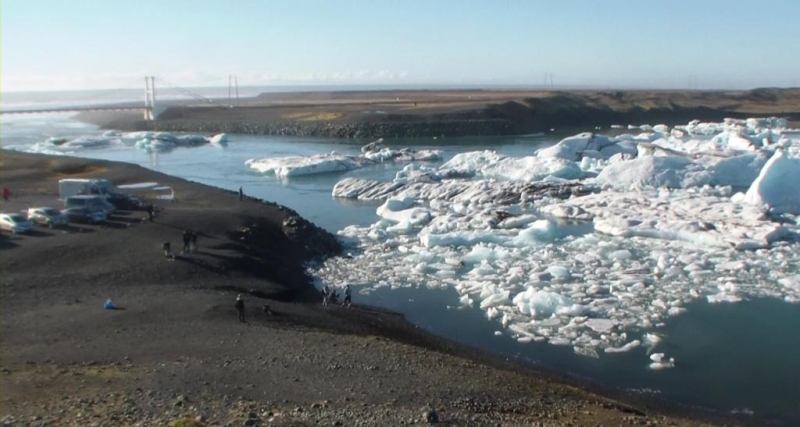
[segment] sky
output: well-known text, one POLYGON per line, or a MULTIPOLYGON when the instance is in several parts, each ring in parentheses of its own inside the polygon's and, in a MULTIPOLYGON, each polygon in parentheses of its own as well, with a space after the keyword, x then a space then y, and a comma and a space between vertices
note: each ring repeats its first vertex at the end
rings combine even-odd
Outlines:
POLYGON ((735 1, 699 0, 507 0, 487 1, 457 0, 235 0, 0 0, 0 91, 142 88, 145 75, 154 75, 183 87, 227 86, 229 74, 237 76, 239 86, 292 85, 475 86, 541 86, 548 74, 554 87, 709 89, 800 86, 800 0, 735 1))

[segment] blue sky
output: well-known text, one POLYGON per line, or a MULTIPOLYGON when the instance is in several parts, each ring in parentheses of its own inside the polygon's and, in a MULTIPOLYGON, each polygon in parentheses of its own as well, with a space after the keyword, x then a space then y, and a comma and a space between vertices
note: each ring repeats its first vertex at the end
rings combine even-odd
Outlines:
POLYGON ((661 88, 740 88, 800 85, 800 1, 632 0, 467 1, 365 0, 318 1, 304 0, 135 0, 2 0, 0 15, 0 67, 2 91, 88 89, 142 86, 143 75, 155 75, 183 86, 225 86, 229 74, 237 74, 240 85, 354 84, 409 85, 541 85, 545 73, 552 73, 555 87, 575 86, 661 88))

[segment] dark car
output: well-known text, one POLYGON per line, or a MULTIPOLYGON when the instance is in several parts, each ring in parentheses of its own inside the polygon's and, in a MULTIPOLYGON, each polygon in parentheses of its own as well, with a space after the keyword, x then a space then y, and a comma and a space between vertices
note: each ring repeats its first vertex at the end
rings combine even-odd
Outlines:
POLYGON ((106 215, 102 211, 85 208, 70 208, 62 211, 62 214, 66 215, 70 222, 91 223, 99 223, 106 220, 106 215))
POLYGON ((113 205, 118 209, 123 210, 137 210, 143 208, 144 204, 141 200, 133 196, 123 193, 112 192, 107 194, 107 201, 113 205))

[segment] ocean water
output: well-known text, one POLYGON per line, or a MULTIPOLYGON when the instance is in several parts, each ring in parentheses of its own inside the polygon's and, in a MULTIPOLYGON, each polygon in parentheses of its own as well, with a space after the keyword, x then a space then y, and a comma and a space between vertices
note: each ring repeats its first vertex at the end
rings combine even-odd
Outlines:
MULTIPOLYGON (((800 372, 794 356, 800 349, 800 307, 775 299, 754 299, 732 304, 709 304, 701 300, 689 306, 684 314, 670 318, 657 332, 664 339, 657 350, 677 359, 675 369, 648 370, 646 349, 641 347, 626 353, 602 354, 597 358, 576 355, 571 346, 557 346, 544 343, 520 343, 505 335, 496 336, 494 332, 502 328, 497 321, 487 320, 485 312, 475 307, 463 307, 458 304, 458 294, 452 289, 429 289, 420 283, 416 286, 391 289, 387 287, 354 296, 356 302, 372 304, 403 313, 413 322, 426 330, 561 374, 591 381, 603 388, 678 404, 690 409, 757 420, 776 419, 792 423, 800 422, 800 372)), ((290 155, 307 156, 335 151, 344 154, 357 154, 365 141, 310 138, 230 135, 227 148, 205 146, 152 153, 121 144, 103 144, 74 151, 71 155, 133 163, 198 182, 232 190, 242 187, 246 194, 280 203, 298 211, 303 216, 334 233, 350 225, 368 226, 378 220, 375 211, 380 203, 347 201, 331 197, 331 188, 343 177, 353 177, 390 181, 404 165, 387 163, 347 172, 286 179, 265 176, 244 166, 246 159, 290 155)), ((73 121, 68 114, 2 116, 0 140, 4 148, 24 149, 33 147, 51 137, 65 138, 98 137, 103 132, 93 126, 73 121)), ((385 145, 392 148, 437 149, 444 151, 444 160, 423 163, 435 167, 460 152, 490 149, 512 156, 530 155, 537 149, 553 144, 571 132, 556 132, 542 137, 446 138, 434 140, 430 138, 387 140, 385 145)))

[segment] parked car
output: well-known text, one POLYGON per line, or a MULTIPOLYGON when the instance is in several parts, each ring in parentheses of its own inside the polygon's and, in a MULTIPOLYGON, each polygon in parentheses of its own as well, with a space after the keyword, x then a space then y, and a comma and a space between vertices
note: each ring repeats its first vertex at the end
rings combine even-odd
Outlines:
POLYGON ((144 205, 143 201, 135 197, 128 194, 115 192, 111 192, 107 194, 107 201, 112 204, 118 209, 125 210, 134 210, 141 209, 144 205))
POLYGON ((78 195, 65 198, 65 206, 67 209, 74 208, 88 208, 92 210, 98 210, 103 212, 107 216, 114 212, 115 207, 104 199, 104 197, 96 195, 78 195))
POLYGON ((40 224, 52 228, 55 226, 65 225, 69 222, 67 216, 62 214, 59 210, 48 207, 41 207, 37 208, 30 208, 27 212, 27 218, 35 224, 40 224))
POLYGON ((77 208, 69 208, 62 211, 62 213, 68 218, 70 222, 91 223, 100 223, 106 220, 107 217, 105 213, 99 210, 95 210, 88 208, 83 208, 79 207, 77 208))
POLYGON ((21 214, 0 214, 0 229, 10 231, 13 233, 22 233, 30 231, 33 227, 33 224, 29 221, 21 214))

